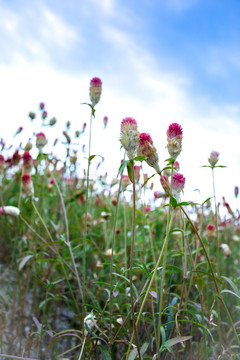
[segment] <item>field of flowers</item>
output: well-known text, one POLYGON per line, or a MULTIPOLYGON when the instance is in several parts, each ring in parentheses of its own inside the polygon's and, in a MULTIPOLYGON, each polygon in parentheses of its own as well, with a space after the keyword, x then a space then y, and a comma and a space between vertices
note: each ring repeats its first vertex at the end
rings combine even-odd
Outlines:
MULTIPOLYGON (((149 133, 139 133, 136 120, 130 117, 124 118, 120 124, 120 144, 125 157, 119 165, 118 177, 109 180, 107 175, 90 178, 90 167, 95 166, 91 152, 92 119, 97 115, 96 107, 101 97, 102 81, 96 77, 90 81, 90 103, 82 104, 89 107, 89 120, 84 123, 82 130, 74 133, 77 141, 86 130, 89 134, 87 157, 87 167, 81 176, 78 170, 78 154, 69 135, 71 125, 68 121, 62 135, 66 147, 64 158, 44 151, 48 140, 44 131, 34 133, 26 144, 17 144, 18 135, 24 130, 20 127, 15 135, 14 147, 1 138, 0 149, 0 316, 0 359, 50 360, 113 359, 167 359, 240 359, 240 211, 234 211, 224 198, 221 203, 217 203, 215 191, 215 168, 220 166, 220 154, 213 150, 205 166, 212 174, 213 182, 209 186, 211 196, 201 204, 190 202, 181 202, 181 195, 185 185, 185 176, 181 174, 180 163, 184 129, 177 123, 169 124, 166 134, 169 157, 164 164, 159 164, 158 154, 149 133), (153 193, 151 180, 141 171, 143 162, 154 169, 154 176, 159 178, 159 190, 153 193), (145 191, 152 194, 151 204, 145 202, 145 191), (38 155, 33 159, 32 152, 37 149, 38 155)), ((43 125, 58 128, 57 119, 48 119, 45 103, 40 103, 38 114, 43 125)), ((30 111, 28 120, 32 123, 38 119, 36 113, 30 111)), ((107 126, 108 118, 104 116, 103 123, 107 126)), ((233 191, 238 198, 238 186, 233 191)))

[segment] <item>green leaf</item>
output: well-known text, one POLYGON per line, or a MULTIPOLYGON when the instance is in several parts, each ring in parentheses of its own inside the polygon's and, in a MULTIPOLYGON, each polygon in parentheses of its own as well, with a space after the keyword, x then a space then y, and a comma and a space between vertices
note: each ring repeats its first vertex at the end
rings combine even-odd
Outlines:
POLYGON ((226 168, 228 166, 218 165, 213 167, 215 168, 219 167, 220 168, 226 168))
POLYGON ((124 169, 127 164, 128 162, 129 164, 129 160, 124 160, 121 164, 118 171, 117 178, 119 175, 124 169))
POLYGON ((177 201, 172 195, 168 195, 170 196, 170 203, 174 209, 178 204, 177 201))
POLYGON ((25 265, 33 256, 34 255, 28 255, 24 257, 21 261, 19 265, 19 271, 21 271, 25 265))
POLYGON ((163 346, 163 349, 161 346, 161 351, 163 351, 165 347, 169 347, 170 348, 174 345, 178 344, 178 343, 186 341, 191 339, 193 337, 191 336, 184 336, 180 337, 177 337, 167 340, 163 346))
POLYGON ((196 205, 200 205, 198 203, 188 202, 181 202, 176 205, 178 206, 184 206, 193 205, 191 206, 196 205))
POLYGON ((100 345, 99 346, 100 350, 104 360, 111 360, 111 357, 107 350, 104 346, 100 345))
POLYGON ((151 176, 145 181, 141 187, 142 188, 146 185, 149 180, 156 175, 158 174, 156 173, 151 176))
POLYGON ((229 290, 222 290, 221 293, 229 293, 239 298, 240 300, 240 296, 234 292, 229 290))
POLYGON ((135 161, 142 161, 146 160, 146 157, 144 156, 138 156, 133 159, 135 161))
POLYGON ((91 161, 94 157, 98 156, 102 158, 102 159, 104 158, 100 155, 92 155, 89 157, 89 161, 91 161))
POLYGON ((165 162, 169 162, 169 164, 173 164, 175 161, 173 158, 169 158, 165 160, 165 162))
MULTIPOLYGON (((129 360, 134 360, 138 354, 137 348, 135 347, 130 353, 128 359, 129 360)), ((149 345, 149 343, 145 342, 142 346, 140 350, 140 353, 143 357, 143 355, 146 351, 149 345)))
POLYGON ((201 205, 202 206, 212 198, 214 197, 210 197, 206 199, 201 205))
POLYGON ((91 108, 92 112, 92 115, 95 119, 95 110, 92 105, 92 104, 84 102, 85 103, 81 103, 80 105, 84 105, 84 104, 89 106, 91 108))
POLYGON ((213 167, 209 165, 205 165, 200 167, 206 167, 211 168, 213 167))
MULTIPOLYGON (((113 273, 113 275, 115 275, 123 279, 128 283, 130 284, 130 280, 126 277, 122 275, 117 273, 113 273)), ((138 292, 135 285, 133 284, 132 283, 133 289, 134 291, 137 297, 138 297, 138 292)))
POLYGON ((131 182, 133 182, 133 177, 132 168, 133 170, 132 163, 130 162, 128 162, 127 165, 128 176, 131 182))
POLYGON ((237 287, 230 278, 223 276, 220 277, 222 278, 228 282, 234 291, 239 297, 240 295, 240 293, 238 288, 237 287))

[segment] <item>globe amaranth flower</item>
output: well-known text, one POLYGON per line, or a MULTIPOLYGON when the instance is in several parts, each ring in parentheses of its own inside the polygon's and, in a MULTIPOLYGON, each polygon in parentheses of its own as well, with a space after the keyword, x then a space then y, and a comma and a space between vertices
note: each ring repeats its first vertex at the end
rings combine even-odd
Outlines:
POLYGON ((153 167, 156 171, 156 172, 160 173, 159 160, 157 151, 153 144, 153 143, 152 139, 150 135, 146 133, 141 133, 139 136, 139 144, 137 152, 138 155, 147 157, 146 158, 146 161, 149 166, 153 167))
POLYGON ((237 199, 239 192, 239 187, 237 186, 235 186, 234 191, 235 196, 237 199))
POLYGON ((172 123, 169 127, 167 131, 167 145, 168 151, 172 159, 173 157, 174 161, 180 153, 182 149, 182 142, 183 132, 182 128, 179 124, 175 123, 172 123))
POLYGON ((216 234, 216 229, 215 225, 211 224, 210 224, 207 226, 206 233, 207 238, 211 239, 215 238, 216 234))
POLYGON ((173 175, 172 184, 172 195, 178 199, 176 200, 178 200, 180 196, 180 192, 183 191, 185 184, 185 177, 181 174, 177 173, 173 175))
POLYGON ((96 77, 94 77, 90 82, 90 88, 89 92, 91 101, 93 107, 93 109, 98 102, 99 102, 102 90, 102 82, 100 78, 96 77))
POLYGON ((219 156, 220 154, 216 151, 212 151, 208 160, 211 166, 214 167, 218 161, 219 160, 219 156))
POLYGON ((139 143, 139 133, 137 129, 138 126, 136 120, 130 117, 128 117, 123 119, 121 123, 120 136, 120 141, 122 145, 126 151, 129 159, 133 159, 135 157, 136 153, 139 143))
POLYGON ((43 147, 47 144, 47 140, 45 134, 43 132, 39 132, 41 133, 36 134, 36 147, 40 150, 38 151, 42 151, 43 147))
POLYGON ((22 154, 23 164, 23 172, 26 173, 30 173, 32 169, 33 163, 32 157, 29 152, 30 151, 25 151, 23 155, 22 154))
POLYGON ((22 189, 24 194, 28 197, 33 196, 34 193, 32 181, 30 174, 26 173, 22 175, 22 189))

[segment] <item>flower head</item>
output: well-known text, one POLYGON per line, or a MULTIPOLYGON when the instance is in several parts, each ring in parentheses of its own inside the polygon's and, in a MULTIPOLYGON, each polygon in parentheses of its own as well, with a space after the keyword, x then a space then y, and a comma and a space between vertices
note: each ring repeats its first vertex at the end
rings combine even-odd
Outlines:
POLYGON ((103 121, 104 125, 104 129, 105 129, 108 123, 108 117, 106 116, 104 116, 103 121))
POLYGON ((42 102, 39 104, 40 110, 43 110, 45 106, 45 104, 46 103, 42 102))
POLYGON ((32 181, 30 174, 26 173, 25 172, 22 176, 22 185, 23 193, 27 196, 33 196, 34 193, 32 181))
POLYGON ((219 160, 219 156, 220 154, 216 151, 212 151, 208 160, 211 166, 214 167, 218 161, 219 160))
MULTIPOLYGON (((235 196, 237 199, 239 192, 239 187, 237 186, 235 186, 234 191, 235 196)), ((1 163, 0 165, 1 167, 1 163)))
POLYGON ((139 156, 145 156, 146 158, 146 162, 147 162, 149 166, 153 167, 159 174, 160 172, 160 170, 158 162, 159 162, 158 154, 156 148, 154 147, 152 139, 150 135, 146 133, 141 133, 139 136, 139 144, 137 152, 139 156))
POLYGON ((223 251, 225 256, 228 257, 231 255, 231 251, 228 245, 223 243, 219 246, 223 249, 223 251))
POLYGON ((172 186, 172 192, 173 196, 177 198, 177 200, 178 200, 180 196, 180 192, 184 190, 183 189, 185 185, 185 177, 181 174, 177 173, 173 175, 172 186))
POLYGON ((138 147, 139 141, 139 134, 137 128, 137 124, 136 120, 130 117, 126 117, 128 118, 123 119, 121 123, 121 126, 120 141, 122 145, 127 152, 127 154, 129 158, 130 159, 134 158, 135 155, 138 147))
POLYGON ((180 153, 182 149, 182 142, 183 132, 182 128, 179 124, 175 123, 172 123, 169 127, 167 131, 167 145, 168 151, 171 157, 175 160, 180 153))
POLYGON ((100 78, 96 77, 94 77, 90 82, 90 98, 92 103, 93 109, 98 102, 99 102, 102 90, 102 82, 100 78))
POLYGON ((17 207, 11 206, 2 206, 4 207, 0 207, 0 215, 4 215, 17 216, 15 217, 19 216, 20 212, 20 211, 17 207))
POLYGON ((47 140, 45 134, 43 132, 39 132, 41 133, 36 134, 36 146, 41 152, 43 148, 47 143, 47 140))
POLYGON ((210 239, 214 238, 216 235, 215 231, 216 231, 215 225, 211 224, 210 223, 207 227, 206 232, 206 236, 210 239))
POLYGON ((23 172, 26 173, 30 173, 32 169, 33 163, 32 157, 29 152, 30 151, 25 151, 23 155, 22 154, 23 164, 23 172))

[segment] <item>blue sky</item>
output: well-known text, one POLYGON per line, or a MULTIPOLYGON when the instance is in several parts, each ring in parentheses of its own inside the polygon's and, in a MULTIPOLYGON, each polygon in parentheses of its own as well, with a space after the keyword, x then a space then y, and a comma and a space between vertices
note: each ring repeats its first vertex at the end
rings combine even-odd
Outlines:
POLYGON ((227 165, 228 169, 219 171, 219 181, 217 188, 219 194, 232 197, 234 185, 239 185, 240 173, 240 151, 239 147, 240 119, 240 2, 236 0, 221 1, 213 0, 145 0, 133 1, 105 0, 27 1, 0 1, 0 93, 2 101, 1 115, 5 125, 1 136, 11 136, 20 125, 28 128, 27 114, 31 110, 35 111, 40 101, 45 101, 50 116, 57 116, 59 133, 63 129, 66 121, 70 119, 74 127, 79 129, 88 118, 88 110, 80 106, 80 102, 88 101, 89 80, 98 75, 103 81, 102 99, 98 105, 93 134, 93 152, 105 156, 107 171, 115 173, 122 155, 119 150, 119 128, 121 119, 132 115, 138 122, 140 132, 150 132, 159 153, 161 165, 168 156, 165 148, 167 126, 173 122, 179 122, 184 130, 184 140, 183 151, 179 159, 181 170, 187 178, 186 196, 191 197, 193 188, 201 188, 203 198, 211 194, 211 177, 200 166, 207 163, 207 159, 212 149, 221 152, 221 163, 227 165), (102 133, 102 119, 104 115, 109 115, 109 126, 102 133), (113 164, 111 157, 115 152, 117 161, 113 164))

